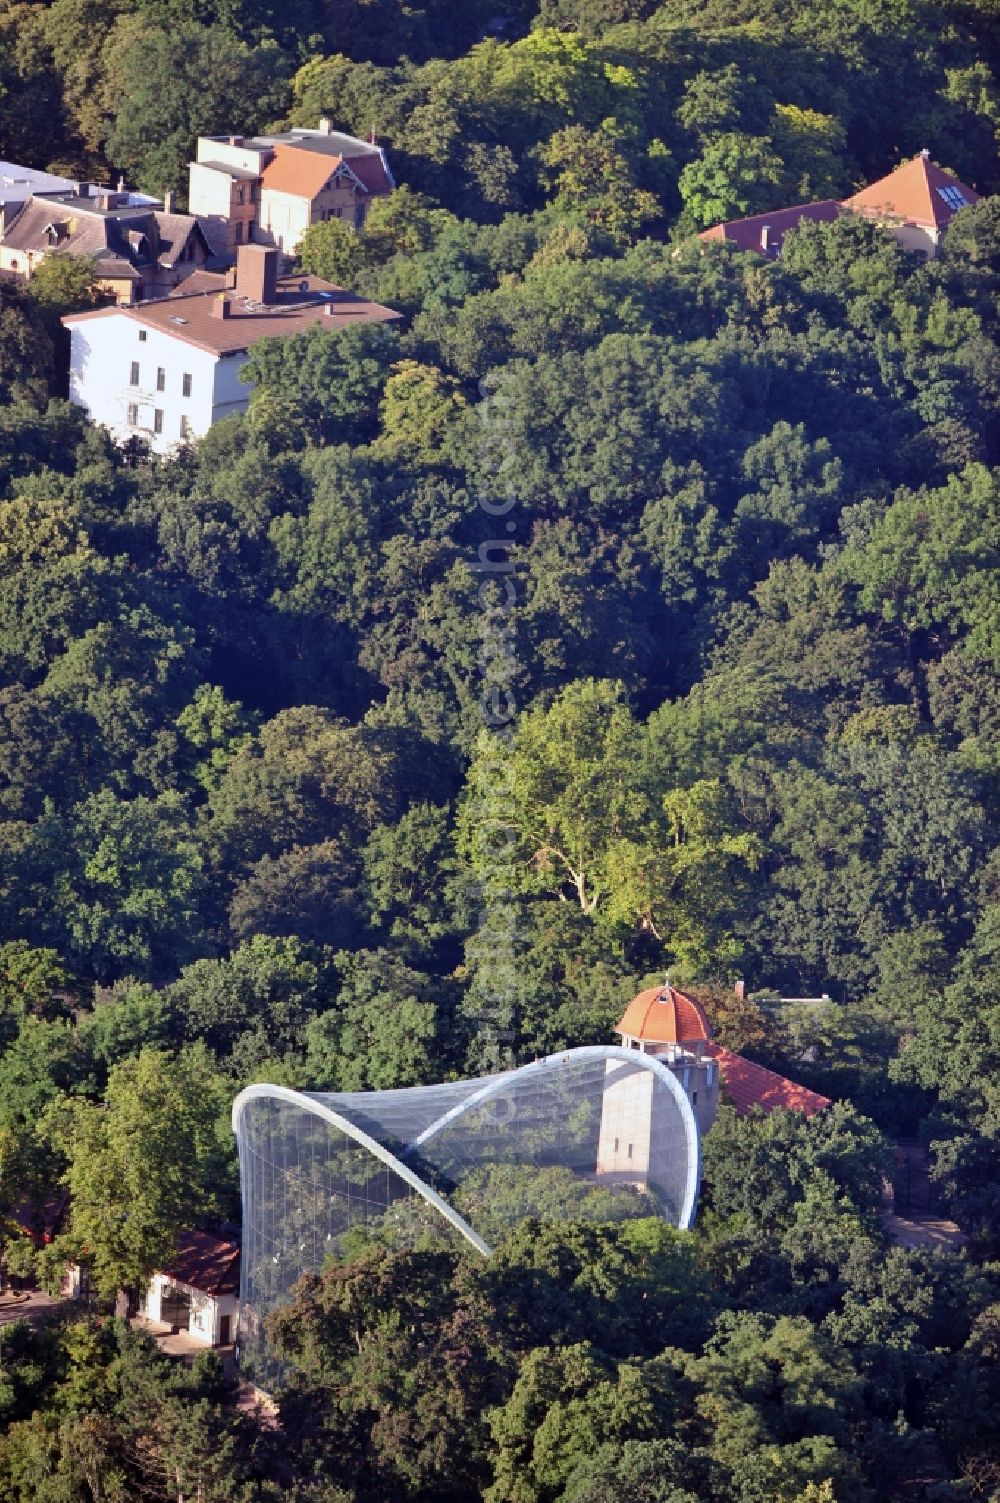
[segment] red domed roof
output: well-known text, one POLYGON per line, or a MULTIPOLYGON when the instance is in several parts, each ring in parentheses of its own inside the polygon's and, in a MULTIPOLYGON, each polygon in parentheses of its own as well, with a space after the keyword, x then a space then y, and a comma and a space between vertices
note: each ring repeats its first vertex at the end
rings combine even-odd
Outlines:
POLYGON ((712 1031, 704 1010, 697 1001, 667 984, 642 991, 633 999, 616 1028, 617 1032, 630 1038, 657 1043, 685 1043, 711 1039, 712 1031))

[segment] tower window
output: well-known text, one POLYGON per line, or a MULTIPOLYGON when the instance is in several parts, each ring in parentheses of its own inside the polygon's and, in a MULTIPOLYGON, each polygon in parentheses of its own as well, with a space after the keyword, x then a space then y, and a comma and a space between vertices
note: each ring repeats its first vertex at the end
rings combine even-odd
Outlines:
POLYGON ((633 1144, 629 1143, 627 1146, 627 1158, 631 1160, 633 1153, 633 1144))
POLYGON ((693 1090, 692 1095, 692 1104, 696 1106, 698 1102, 698 1092, 693 1090))
POLYGON ((617 1136, 614 1140, 614 1154, 617 1155, 619 1151, 619 1139, 617 1136))

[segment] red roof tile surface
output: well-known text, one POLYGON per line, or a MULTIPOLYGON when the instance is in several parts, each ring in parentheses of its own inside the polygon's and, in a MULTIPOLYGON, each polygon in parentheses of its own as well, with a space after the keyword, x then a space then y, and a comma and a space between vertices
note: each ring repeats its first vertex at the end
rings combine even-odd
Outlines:
POLYGON ((240 1248, 237 1242, 205 1231, 195 1230, 181 1234, 177 1255, 162 1272, 177 1282, 185 1284, 205 1294, 218 1295, 238 1293, 240 1274, 240 1248))
POLYGON ((872 215, 885 214, 925 227, 944 229, 961 207, 978 202, 981 195, 921 154, 881 179, 845 200, 846 207, 872 215))
POLYGON ((724 222, 700 233, 699 239, 729 243, 744 251, 754 251, 769 259, 777 259, 785 235, 804 221, 831 222, 846 212, 858 212, 870 217, 884 216, 925 228, 944 230, 961 207, 978 202, 981 195, 921 154, 886 176, 842 201, 831 199, 774 210, 740 219, 724 222))
POLYGON ((342 165, 348 168, 370 195, 388 194, 392 186, 381 153, 373 148, 350 150, 337 154, 316 149, 318 143, 306 143, 302 145, 277 144, 273 158, 264 169, 261 180, 264 188, 312 199, 320 192, 342 165))
POLYGON ((737 1113, 742 1116, 747 1114, 756 1107, 768 1112, 783 1109, 801 1112, 807 1118, 833 1105, 831 1100, 715 1043, 708 1043, 706 1052, 718 1061, 723 1085, 737 1113))
POLYGON ((262 187, 312 199, 317 195, 342 164, 343 157, 317 153, 292 146, 278 145, 273 158, 264 170, 262 177, 262 187))
POLYGON ((742 219, 726 222, 701 233, 701 240, 721 240, 745 251, 754 251, 773 260, 779 255, 784 236, 805 221, 830 222, 838 218, 843 211, 839 201, 831 199, 782 209, 777 209, 742 219), (764 241, 765 228, 767 233, 765 246, 764 241))
POLYGON ((710 1039, 712 1030, 704 1010, 698 1002, 667 984, 642 991, 632 1000, 615 1030, 629 1037, 649 1042, 670 1043, 684 1043, 710 1039))

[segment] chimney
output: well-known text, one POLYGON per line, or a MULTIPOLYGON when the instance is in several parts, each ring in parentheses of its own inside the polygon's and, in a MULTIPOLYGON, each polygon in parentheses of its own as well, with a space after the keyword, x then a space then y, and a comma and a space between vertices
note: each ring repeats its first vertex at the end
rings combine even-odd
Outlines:
POLYGON ((766 224, 761 227, 760 236, 760 245, 762 252, 766 253, 769 250, 771 226, 766 224))
POLYGON ((224 320, 228 320, 231 316, 231 305, 225 294, 220 294, 213 301, 211 308, 211 313, 214 318, 224 320))
POLYGON ((279 252, 276 248, 251 244, 239 247, 237 252, 236 289, 237 295, 264 305, 272 304, 276 301, 279 252))
POLYGON ((332 120, 328 117, 320 117, 318 128, 319 132, 326 135, 331 135, 334 129, 332 120))
POLYGON ((164 194, 163 204, 165 214, 173 214, 175 211, 175 195, 173 190, 167 190, 164 194))

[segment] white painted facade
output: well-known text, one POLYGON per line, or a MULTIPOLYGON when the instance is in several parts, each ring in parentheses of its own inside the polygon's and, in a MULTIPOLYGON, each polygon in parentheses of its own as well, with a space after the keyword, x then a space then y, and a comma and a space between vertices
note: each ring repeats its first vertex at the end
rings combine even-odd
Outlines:
POLYGON ((89 1297, 89 1270, 86 1266, 76 1262, 66 1262, 60 1285, 60 1296, 66 1299, 83 1300, 89 1297))
POLYGON ((257 236, 258 242, 277 246, 286 255, 293 255, 311 221, 311 202, 306 196, 264 188, 261 191, 257 236))
POLYGON ((233 1294, 213 1295, 202 1292, 165 1274, 155 1273, 151 1279, 142 1301, 141 1313, 148 1319, 155 1322, 173 1324, 172 1315, 178 1296, 188 1308, 189 1316, 185 1331, 194 1339, 209 1347, 226 1345, 235 1340, 239 1305, 238 1295, 233 1294))
MULTIPOLYGON (((641 1072, 623 1070, 619 1062, 611 1059, 606 1068, 607 1081, 603 1097, 597 1161, 597 1174, 640 1186, 647 1184, 651 1165, 661 1161, 671 1138, 670 1103, 655 1087, 654 1076, 641 1072)), ((716 1120, 719 1098, 719 1070, 715 1061, 680 1045, 648 1043, 626 1037, 624 1046, 655 1057, 676 1078, 691 1105, 702 1138, 716 1120)))
POLYGON ((276 245, 285 256, 295 256, 306 231, 312 223, 338 217, 354 228, 360 228, 365 220, 369 203, 367 193, 348 168, 342 167, 333 172, 327 184, 312 198, 266 187, 261 188, 258 223, 254 237, 261 243, 276 245))
POLYGON ((141 436, 156 453, 167 454, 187 438, 200 439, 221 418, 247 409, 250 391, 238 378, 247 357, 244 351, 220 355, 122 314, 80 320, 70 325, 71 341, 69 400, 85 409, 90 419, 108 428, 120 440, 141 436))

